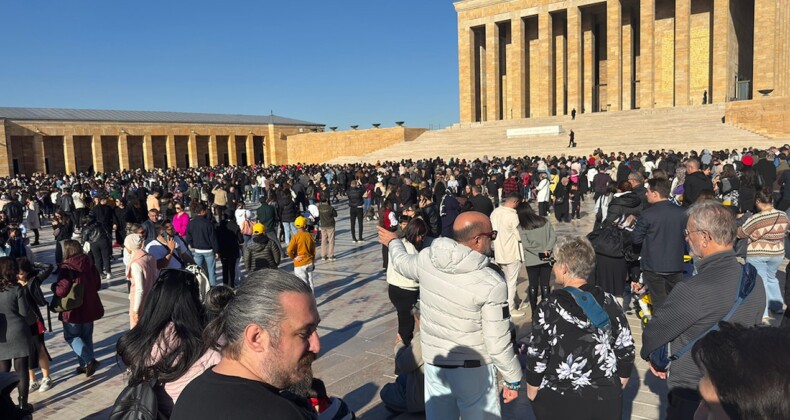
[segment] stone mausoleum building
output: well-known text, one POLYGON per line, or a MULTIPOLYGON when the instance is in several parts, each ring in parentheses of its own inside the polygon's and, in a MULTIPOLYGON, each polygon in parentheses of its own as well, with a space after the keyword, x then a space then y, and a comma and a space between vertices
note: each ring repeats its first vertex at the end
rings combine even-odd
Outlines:
POLYGON ((108 172, 141 168, 178 168, 219 165, 288 164, 286 137, 296 134, 323 131, 325 125, 271 115, 264 116, 163 112, 64 109, 18 108, 0 107, 0 177, 18 174, 49 173, 108 172))
POLYGON ((458 34, 461 123, 566 115, 574 109, 581 113, 687 106, 771 97, 790 97, 790 0, 462 0, 454 3, 458 16, 458 34))

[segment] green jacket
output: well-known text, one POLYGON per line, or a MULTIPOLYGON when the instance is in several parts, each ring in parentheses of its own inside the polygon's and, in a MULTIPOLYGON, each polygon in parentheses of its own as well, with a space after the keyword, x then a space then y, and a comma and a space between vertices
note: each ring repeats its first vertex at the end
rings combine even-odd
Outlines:
POLYGON ((260 207, 256 211, 257 216, 257 220, 265 226, 267 232, 270 231, 275 231, 277 220, 275 208, 268 204, 262 203, 260 207))

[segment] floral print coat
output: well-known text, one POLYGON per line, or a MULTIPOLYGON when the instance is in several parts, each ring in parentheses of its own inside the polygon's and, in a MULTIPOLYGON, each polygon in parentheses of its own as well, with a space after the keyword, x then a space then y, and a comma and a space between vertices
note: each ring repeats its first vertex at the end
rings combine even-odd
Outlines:
POLYGON ((584 285, 581 290, 591 293, 609 316, 612 330, 606 331, 597 328, 592 324, 569 292, 559 289, 552 292, 548 299, 541 301, 537 308, 527 355, 526 380, 530 385, 552 390, 562 395, 572 394, 584 398, 605 397, 612 393, 619 394, 621 390, 620 378, 630 377, 635 357, 634 345, 631 331, 622 309, 613 296, 594 286, 584 285))

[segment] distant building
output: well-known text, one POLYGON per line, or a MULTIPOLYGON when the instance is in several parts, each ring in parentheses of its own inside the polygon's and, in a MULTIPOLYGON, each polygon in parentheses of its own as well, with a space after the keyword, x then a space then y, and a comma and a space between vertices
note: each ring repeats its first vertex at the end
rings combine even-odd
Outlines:
POLYGON ((262 116, 165 112, 22 108, 0 107, 0 177, 17 174, 48 173, 110 172, 119 170, 226 165, 287 164, 287 137, 294 134, 324 131, 324 125, 272 115, 262 116))
POLYGON ((462 0, 454 3, 458 16, 460 123, 567 115, 574 109, 579 113, 687 106, 771 97, 790 97, 790 0, 735 0, 462 0))

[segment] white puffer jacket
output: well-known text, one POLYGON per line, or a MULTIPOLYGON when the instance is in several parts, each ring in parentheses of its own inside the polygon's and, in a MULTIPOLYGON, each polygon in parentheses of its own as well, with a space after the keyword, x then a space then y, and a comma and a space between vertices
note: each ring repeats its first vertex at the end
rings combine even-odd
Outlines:
POLYGON ((521 381, 522 372, 513 348, 511 331, 512 325, 507 309, 507 286, 502 277, 489 266, 489 258, 448 238, 437 238, 417 255, 409 255, 401 241, 392 240, 389 245, 390 266, 405 277, 418 280, 420 287, 421 336, 422 354, 425 363, 446 366, 461 366, 466 361, 480 361, 482 365, 493 363, 507 382, 521 381))

